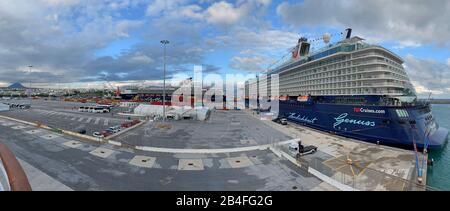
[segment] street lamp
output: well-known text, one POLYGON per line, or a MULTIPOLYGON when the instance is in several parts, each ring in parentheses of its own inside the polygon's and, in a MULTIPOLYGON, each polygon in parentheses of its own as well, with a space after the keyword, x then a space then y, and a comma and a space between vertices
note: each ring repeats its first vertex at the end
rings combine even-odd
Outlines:
POLYGON ((31 65, 27 66, 29 67, 29 78, 30 76, 29 81, 28 93, 30 108, 31 108, 32 101, 31 98, 31 70, 33 66, 31 65))
POLYGON ((166 111, 165 106, 166 106, 165 99, 166 95, 165 91, 166 89, 165 85, 166 75, 166 45, 170 43, 169 42, 168 40, 162 40, 161 43, 164 47, 164 65, 163 82, 163 125, 165 122, 166 114, 165 109, 166 111))

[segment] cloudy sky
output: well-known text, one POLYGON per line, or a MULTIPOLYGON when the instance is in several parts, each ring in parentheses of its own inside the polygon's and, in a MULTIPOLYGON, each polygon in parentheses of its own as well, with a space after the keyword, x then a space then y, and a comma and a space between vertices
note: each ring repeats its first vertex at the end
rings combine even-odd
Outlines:
MULTIPOLYGON (((123 84, 151 84, 160 81, 162 76, 163 53, 160 40, 167 39, 171 42, 168 46, 168 75, 191 72, 194 65, 203 65, 204 71, 214 73, 245 73, 261 71, 287 53, 301 35, 311 38, 320 37, 324 32, 338 33, 349 27, 354 28, 354 34, 366 38, 369 42, 383 45, 404 58, 406 69, 419 94, 425 96, 432 91, 434 98, 450 98, 450 0, 423 1, 419 0, 332 0, 305 0, 301 1, 257 0, 216 1, 211 0, 48 0, 0 0, 0 87, 15 82, 32 83, 36 86, 79 87, 103 87, 108 80, 114 85, 123 84), (28 65, 33 65, 30 74, 28 65)), ((317 43, 315 48, 320 48, 321 43, 317 43)))

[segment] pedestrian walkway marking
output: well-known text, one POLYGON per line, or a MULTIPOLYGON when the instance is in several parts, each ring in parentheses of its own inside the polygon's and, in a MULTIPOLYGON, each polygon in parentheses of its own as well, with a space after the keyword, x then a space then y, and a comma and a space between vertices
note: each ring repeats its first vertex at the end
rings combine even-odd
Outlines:
POLYGON ((114 151, 109 149, 99 147, 99 148, 96 149, 90 152, 90 154, 103 158, 107 158, 108 157, 112 154, 114 153, 114 151))
POLYGON ((63 145, 71 148, 79 148, 83 145, 79 142, 77 141, 70 141, 63 143, 63 145))
POLYGON ((52 134, 46 134, 48 135, 40 136, 40 137, 47 140, 51 140, 55 138, 60 137, 60 136, 52 134))
POLYGON ((27 128, 27 126, 19 125, 18 126, 10 127, 13 129, 17 130, 27 128))
POLYGON ((42 114, 46 114, 48 111, 37 110, 38 113, 42 114))
POLYGON ((240 168, 247 167, 253 165, 253 164, 247 156, 241 156, 243 157, 239 157, 227 158, 228 163, 229 163, 232 168, 240 168))
POLYGON ((150 168, 154 165, 156 158, 154 157, 143 156, 137 155, 129 162, 132 165, 134 165, 139 167, 150 168))
POLYGON ((178 170, 204 170, 204 168, 203 161, 200 159, 180 159, 179 161, 178 170))
POLYGON ((104 121, 104 125, 107 126, 109 121, 110 120, 106 119, 104 121))
POLYGON ((96 118, 95 123, 93 123, 97 125, 99 123, 100 119, 101 118, 96 118))
POLYGON ((84 118, 82 117, 77 121, 81 122, 84 118))
POLYGON ((86 123, 90 123, 90 122, 92 119, 93 118, 88 118, 86 122, 86 123))
POLYGON ((6 122, 1 124, 3 125, 1 126, 8 126, 6 127, 12 126, 17 124, 10 122, 6 122))
POLYGON ((27 131, 24 133, 31 134, 35 134, 43 131, 41 130, 29 130, 31 131, 27 131))

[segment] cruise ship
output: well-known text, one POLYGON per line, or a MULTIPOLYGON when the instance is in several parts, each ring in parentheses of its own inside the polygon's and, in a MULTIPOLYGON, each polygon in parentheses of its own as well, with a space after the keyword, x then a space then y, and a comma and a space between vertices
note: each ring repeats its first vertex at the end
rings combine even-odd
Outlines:
MULTIPOLYGON (((291 54, 277 65, 263 73, 268 75, 266 81, 270 83, 270 74, 278 74, 279 80, 279 96, 269 96, 270 98, 279 97, 279 116, 287 118, 289 121, 334 134, 373 143, 412 149, 416 148, 437 149, 442 147, 448 137, 448 130, 439 126, 432 115, 430 102, 418 100, 412 84, 403 66, 404 62, 402 58, 382 46, 368 44, 361 38, 357 36, 352 36, 352 29, 347 29, 342 35, 340 41, 329 45, 330 34, 324 35, 323 39, 326 43, 325 47, 312 53, 309 49, 311 45, 306 38, 300 38, 297 45, 293 48, 291 54)), ((253 80, 247 85, 255 87, 262 81, 253 80)), ((269 85, 268 92, 271 93, 269 85)))

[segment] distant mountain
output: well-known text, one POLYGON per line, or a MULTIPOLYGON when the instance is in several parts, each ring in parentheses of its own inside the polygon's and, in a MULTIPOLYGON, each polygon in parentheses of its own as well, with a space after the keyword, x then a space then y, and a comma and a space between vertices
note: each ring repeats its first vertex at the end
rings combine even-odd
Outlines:
POLYGON ((12 84, 7 88, 20 89, 27 88, 21 84, 22 83, 17 82, 12 84))

